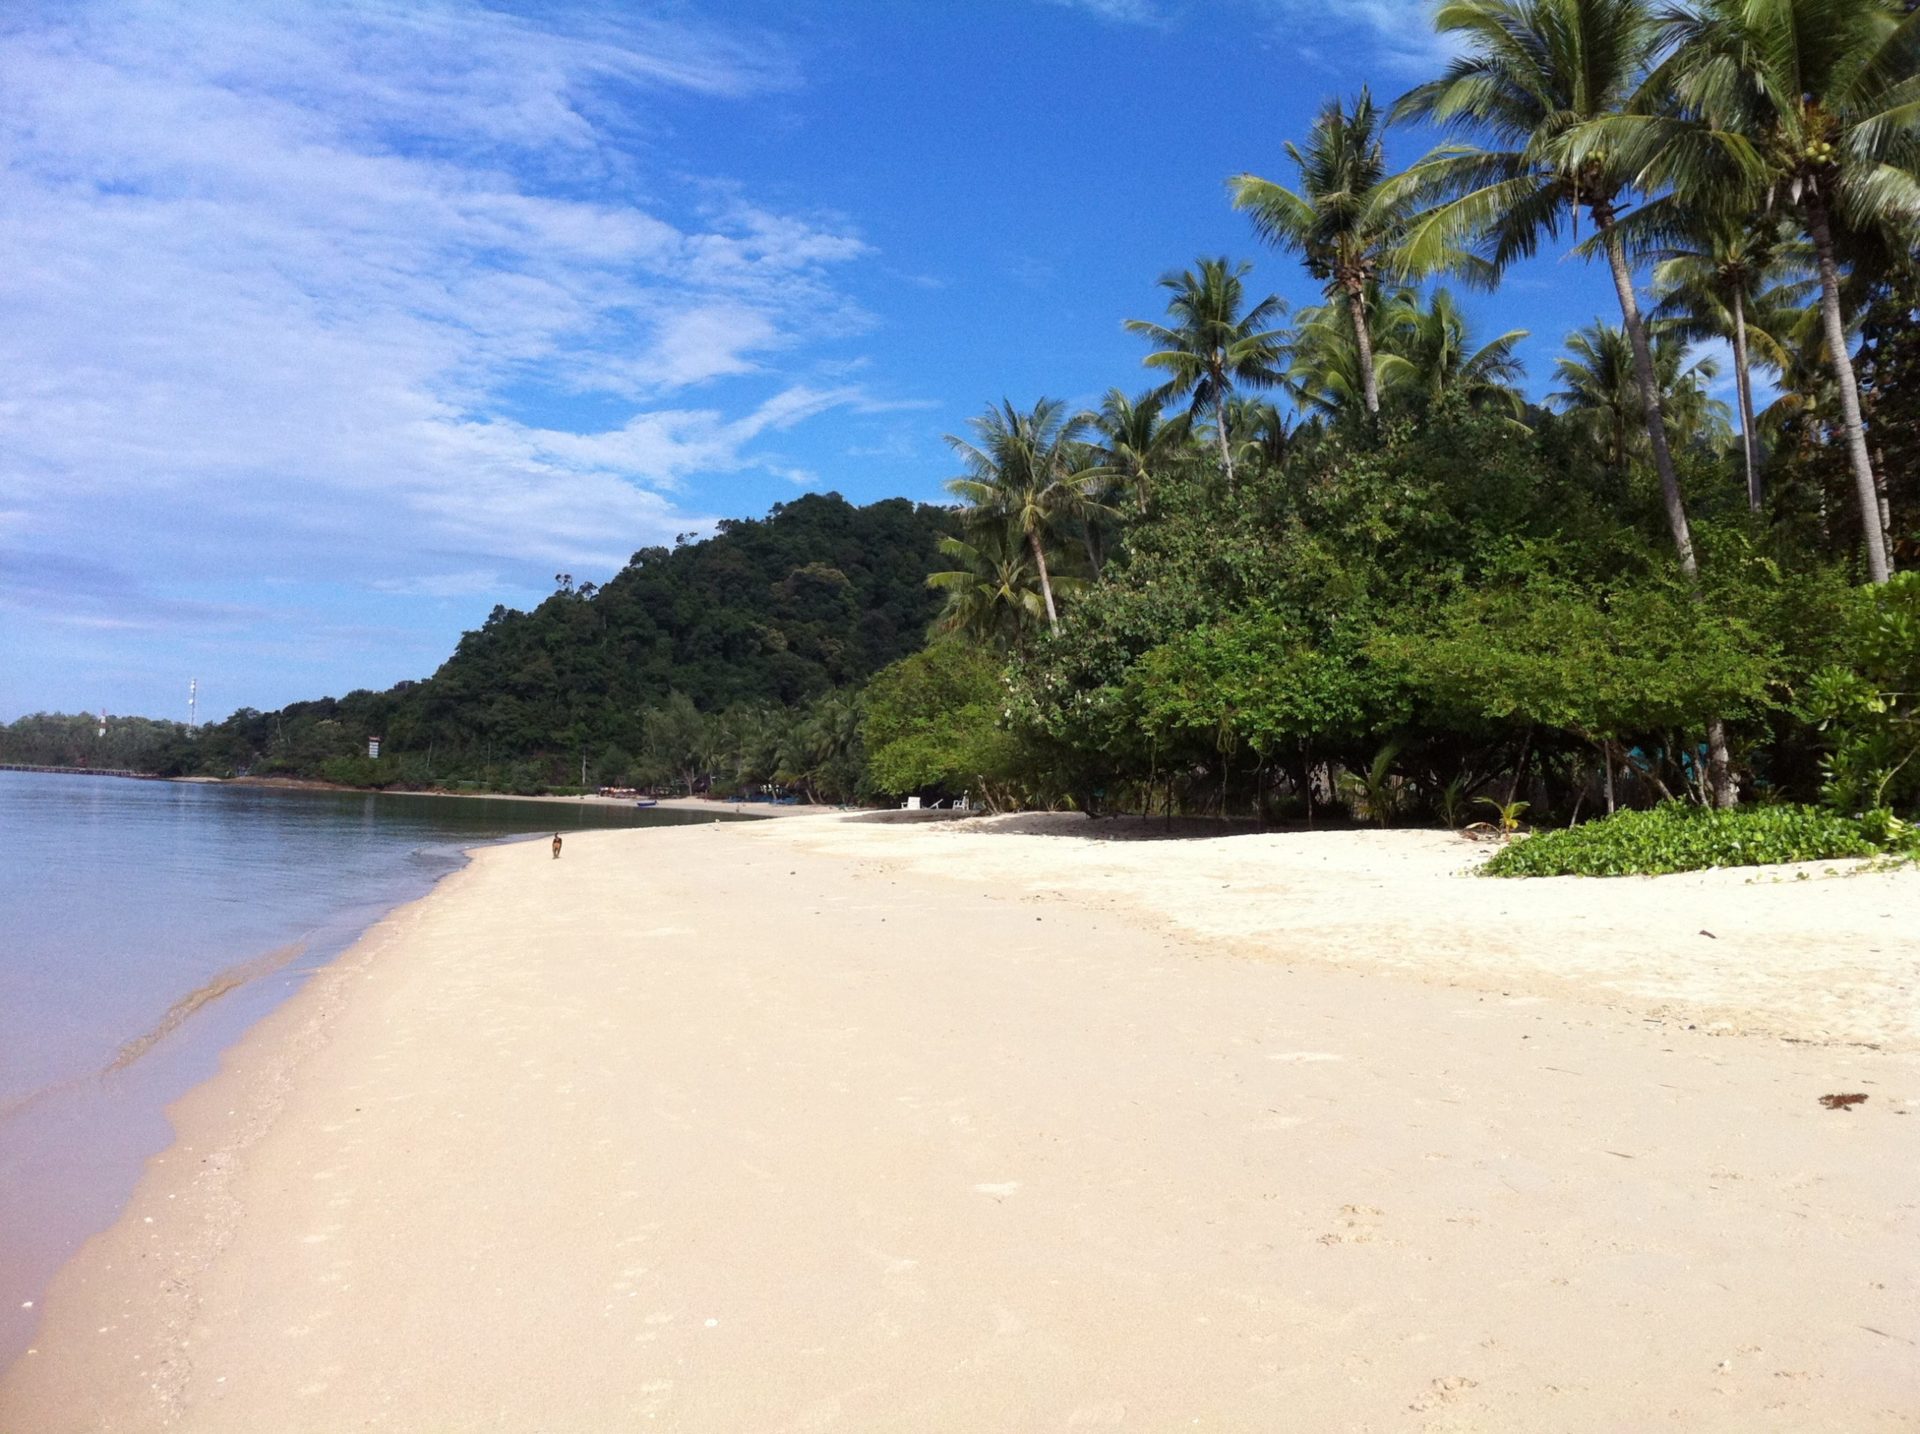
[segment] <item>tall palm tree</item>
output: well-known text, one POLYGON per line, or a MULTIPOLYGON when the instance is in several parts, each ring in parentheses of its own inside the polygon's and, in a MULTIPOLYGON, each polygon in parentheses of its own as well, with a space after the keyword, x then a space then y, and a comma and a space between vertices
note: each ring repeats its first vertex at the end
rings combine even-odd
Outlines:
POLYGON ((1069 415, 1061 402, 1042 398, 1029 412, 1020 412, 1007 400, 969 422, 976 435, 972 441, 949 435, 945 438, 969 471, 945 484, 949 492, 962 499, 970 511, 965 520, 970 531, 1005 522, 1025 541, 1031 553, 1050 630, 1059 630, 1058 612, 1046 549, 1061 515, 1076 510, 1084 498, 1078 486, 1088 480, 1081 441, 1088 424, 1084 415, 1069 415))
POLYGON ((1192 433, 1188 414, 1167 415, 1165 397, 1153 391, 1133 399, 1116 387, 1107 392, 1092 423, 1101 463, 1119 476, 1132 490, 1134 499, 1143 512, 1148 508, 1157 479, 1173 465, 1192 433))
MULTIPOLYGON (((1828 356, 1840 398, 1843 432, 1859 503, 1868 573, 1875 584, 1887 581, 1891 568, 1847 338, 1836 246, 1849 234, 1910 233, 1920 221, 1920 9, 1888 0, 1700 0, 1669 18, 1673 57, 1654 79, 1708 125, 1735 138, 1728 149, 1760 176, 1763 199, 1796 212, 1814 249, 1828 356)), ((1685 174, 1659 154, 1647 163, 1649 180, 1683 185, 1685 174)))
POLYGON ((1710 211, 1696 210, 1686 233, 1654 251, 1653 287, 1658 298, 1653 317, 1668 324, 1669 331, 1688 339, 1723 338, 1731 343, 1744 465, 1750 510, 1758 514, 1764 503, 1751 377, 1755 355, 1767 367, 1784 370, 1787 358, 1779 338, 1783 309, 1804 303, 1812 284, 1788 279, 1769 287, 1769 280, 1788 271, 1793 255, 1791 241, 1784 243, 1777 223, 1744 221, 1710 211))
POLYGON ((1235 208, 1249 213, 1260 236, 1283 250, 1301 255, 1310 274, 1324 283, 1329 300, 1345 303, 1359 359, 1356 368, 1367 413, 1378 414, 1379 399, 1367 312, 1369 290, 1403 226, 1408 205, 1389 188, 1383 138, 1385 126, 1367 88, 1362 88, 1349 111, 1338 98, 1329 101, 1314 121, 1304 150, 1289 141, 1283 146, 1300 173, 1297 191, 1251 174, 1239 174, 1228 181, 1235 208))
POLYGON ((1158 283, 1172 294, 1168 302, 1169 325, 1130 319, 1125 326, 1157 347, 1144 363, 1167 374, 1167 381, 1157 392, 1164 400, 1183 395, 1190 399, 1190 415, 1211 409, 1215 418, 1224 477, 1230 490, 1235 473, 1228 433, 1227 409, 1237 387, 1264 388, 1280 384, 1285 333, 1269 326, 1285 314, 1284 302, 1271 294, 1247 308, 1243 280, 1252 267, 1220 258, 1198 260, 1197 269, 1167 273, 1158 283))
POLYGON ((1583 125, 1621 113, 1633 98, 1653 51, 1655 33, 1643 0, 1449 0, 1436 12, 1435 28, 1455 38, 1460 50, 1440 78, 1415 88, 1396 103, 1392 117, 1425 119, 1486 137, 1488 146, 1457 142, 1440 147, 1404 174, 1395 189, 1443 201, 1413 220, 1405 244, 1412 263, 1437 262, 1441 248, 1468 234, 1479 235, 1489 261, 1501 268, 1536 251, 1541 241, 1577 225, 1583 208, 1596 228, 1609 265, 1630 344, 1645 427, 1680 568, 1691 583, 1698 571, 1688 519, 1667 439, 1651 348, 1618 220, 1635 183, 1637 168, 1617 155, 1581 145, 1583 125))

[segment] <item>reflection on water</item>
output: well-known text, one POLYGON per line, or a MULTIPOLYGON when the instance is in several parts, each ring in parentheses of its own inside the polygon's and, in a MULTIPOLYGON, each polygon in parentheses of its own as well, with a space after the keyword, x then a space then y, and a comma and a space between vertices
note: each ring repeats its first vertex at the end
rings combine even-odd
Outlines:
POLYGON ((511 836, 597 826, 665 825, 712 818, 582 803, 544 803, 217 786, 0 772, 0 1364, 22 1349, 34 1312, 20 1308, 85 1236, 112 1223, 146 1158, 170 1142, 162 1107, 216 1068, 218 1051, 385 911, 420 894, 459 863, 461 848, 511 836))

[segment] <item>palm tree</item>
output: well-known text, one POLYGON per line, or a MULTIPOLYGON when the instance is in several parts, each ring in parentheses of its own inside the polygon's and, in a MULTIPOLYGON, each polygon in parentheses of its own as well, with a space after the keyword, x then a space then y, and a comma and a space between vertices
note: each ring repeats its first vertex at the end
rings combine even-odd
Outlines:
POLYGON ((1638 169, 1621 156, 1583 145, 1582 126, 1621 113, 1632 99, 1652 53, 1654 31, 1643 0, 1448 0, 1435 15, 1436 29, 1457 38, 1461 51, 1439 79, 1417 87, 1396 102, 1393 118, 1420 118, 1477 132, 1492 145, 1445 144, 1414 166, 1394 188, 1408 195, 1445 200, 1413 220, 1403 244, 1410 264, 1439 263, 1441 251, 1465 234, 1478 235, 1491 263, 1502 269, 1577 222, 1583 207, 1594 225, 1610 267, 1630 344, 1645 427, 1680 568, 1690 582, 1697 581, 1697 566, 1687 514, 1670 452, 1652 353, 1618 222, 1638 169))
POLYGON ((1141 511, 1147 510, 1157 478, 1171 467, 1192 433, 1188 414, 1165 415, 1165 397, 1154 391, 1132 399, 1117 387, 1109 390, 1091 421, 1102 464, 1130 486, 1141 511))
MULTIPOLYGON (((1556 361, 1555 374, 1562 387, 1548 396, 1549 405, 1580 420, 1611 465, 1645 460, 1650 454, 1645 432, 1639 421, 1640 405, 1631 344, 1621 328, 1598 320, 1567 337, 1567 354, 1556 361)), ((1717 362, 1707 356, 1688 363, 1684 341, 1664 330, 1653 331, 1654 361, 1663 407, 1677 439, 1726 431, 1727 407, 1710 396, 1707 386, 1719 373, 1717 362)))
MULTIPOLYGON (((927 585, 945 594, 945 602, 932 627, 935 633, 963 635, 994 646, 1022 647, 1029 632, 1045 621, 1046 609, 1028 547, 1022 535, 1009 524, 979 525, 969 538, 950 537, 940 540, 939 549, 955 566, 929 575, 927 585)), ((1082 585, 1076 577, 1055 574, 1052 582, 1063 597, 1082 585)))
MULTIPOLYGON (((1077 527, 1092 580, 1098 582, 1102 575, 1110 526, 1119 515, 1122 475, 1104 464, 1101 448, 1093 441, 1077 440, 1066 445, 1063 453, 1066 469, 1059 488, 1057 515, 1077 527)), ((1074 420, 1083 432, 1094 427, 1097 415, 1083 414, 1074 420)))
POLYGON ((1258 399, 1238 398, 1230 405, 1228 416, 1231 443, 1238 465, 1273 467, 1283 461, 1292 438, 1292 429, 1285 416, 1275 404, 1258 399))
MULTIPOLYGON (((1920 11, 1885 0, 1697 0, 1696 8, 1673 13, 1667 26, 1674 56, 1655 78, 1692 114, 1732 138, 1727 149, 1749 172, 1760 171, 1764 201, 1795 210, 1814 249, 1828 356, 1840 398, 1844 436, 1859 503, 1870 579, 1885 583, 1891 570, 1848 343, 1836 244, 1850 235, 1907 234, 1920 222, 1920 11)), ((1649 179, 1683 187, 1685 176, 1661 154, 1648 162, 1649 179)))
POLYGON ((1248 173, 1229 179, 1234 208, 1248 212, 1259 235, 1282 250, 1301 254, 1311 276, 1324 282, 1328 298, 1345 303, 1359 359, 1356 367, 1366 412, 1377 415, 1380 406, 1367 313, 1369 288, 1402 227, 1407 205, 1389 190, 1381 117, 1364 86, 1349 112, 1338 99, 1329 100, 1314 122, 1304 151, 1289 141, 1283 146, 1300 173, 1298 192, 1248 173))
POLYGON ((1513 349, 1528 336, 1528 330, 1512 329, 1477 347, 1466 315, 1446 288, 1436 288, 1424 303, 1416 290, 1402 288, 1385 304, 1385 327, 1390 336, 1391 356, 1383 370, 1392 386, 1418 390, 1434 401, 1455 394, 1474 404, 1492 404, 1508 408, 1517 417, 1525 411, 1525 398, 1518 386, 1524 370, 1513 349))
POLYGON ((1757 348, 1761 363, 1782 371, 1788 362, 1779 337, 1785 309, 1802 305, 1812 286, 1808 281, 1789 281, 1768 287, 1770 277, 1784 268, 1793 246, 1783 243, 1778 224, 1743 222, 1707 211, 1696 211, 1689 233, 1654 251, 1653 287, 1659 298, 1653 316, 1669 325, 1669 331, 1690 340, 1722 337, 1732 343, 1736 395, 1750 511, 1760 512, 1764 498, 1750 373, 1757 348))
POLYGON ((966 522, 970 532, 1006 523, 1026 542, 1032 557, 1050 630, 1059 630, 1058 611, 1045 548, 1061 515, 1080 510, 1085 498, 1081 487, 1091 475, 1083 460, 1082 436, 1088 425, 1084 415, 1068 415, 1061 402, 1042 398, 1030 412, 1020 412, 1007 400, 969 422, 975 431, 974 442, 948 434, 946 440, 967 466, 968 474, 949 480, 945 487, 969 506, 966 522))
POLYGON ((1378 301, 1377 286, 1363 309, 1368 330, 1366 374, 1362 372, 1361 346, 1356 341, 1351 315, 1346 306, 1330 303, 1298 311, 1290 353, 1287 384, 1299 403, 1330 418, 1365 407, 1365 395, 1370 385, 1376 393, 1386 383, 1382 372, 1393 363, 1387 307, 1378 301))
POLYGON ((1246 309, 1243 279, 1252 267, 1221 258, 1198 260, 1197 269, 1165 274, 1158 283, 1173 294, 1168 303, 1169 326, 1141 320, 1128 320, 1125 327, 1157 346, 1144 363, 1168 374, 1168 380, 1156 393, 1163 401, 1182 395, 1190 397, 1190 414, 1213 410, 1225 480, 1231 490, 1235 470, 1228 435, 1227 407, 1237 387, 1265 388, 1279 384, 1285 334, 1268 326, 1285 314, 1285 302, 1271 295, 1246 309))

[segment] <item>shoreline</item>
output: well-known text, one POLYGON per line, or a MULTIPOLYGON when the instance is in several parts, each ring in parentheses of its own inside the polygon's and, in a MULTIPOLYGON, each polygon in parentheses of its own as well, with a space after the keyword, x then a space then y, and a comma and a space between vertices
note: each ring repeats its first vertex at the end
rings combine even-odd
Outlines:
MULTIPOLYGON (((1216 902, 1262 934, 1168 900, 1120 843, 1073 835, 853 820, 580 832, 557 864, 494 843, 364 933, 225 1054, 219 1074, 172 1106, 177 1144, 149 1164, 126 1214, 60 1272, 35 1349, 0 1379, 0 1429, 243 1427, 281 1399, 281 1429, 463 1424, 501 1400, 493 1427, 597 1427, 654 1416, 682 1428, 896 1427, 901 1410, 987 1428, 1167 1422, 1189 1408, 1229 1428, 1305 1409, 1329 1427, 1376 1418, 1393 1427, 1520 1429, 1559 1419, 1621 1428, 1683 1407, 1695 1428, 1749 1428, 1781 1400, 1819 1427, 1902 1428, 1920 1390, 1904 1363, 1916 1285, 1912 1235, 1913 1046, 1888 1052, 1646 1022, 1646 995, 1590 979, 1583 1000, 1513 966, 1510 997, 1473 989, 1489 971, 1431 953, 1431 970, 1292 948, 1357 848, 1402 888, 1435 857, 1407 842, 1400 875, 1370 838, 1287 851, 1267 838, 1151 846, 1156 865, 1219 891, 1265 867, 1269 889, 1216 902), (1622 1301, 1645 1309, 1617 1352, 1578 1349, 1622 1301), (1820 1112, 1812 1098, 1836 1080, 1873 1094, 1859 1114, 1820 1112), (405 1328, 453 1370, 397 1365, 387 1346, 405 1328), (1574 1278, 1518 1299, 1504 1292, 1542 1262, 1574 1278), (1406 1304, 1409 1291, 1453 1308, 1438 1331, 1406 1304), (1364 1346, 1349 1316, 1372 1308, 1364 1346)), ((1708 881, 1677 894, 1717 924, 1751 893, 1708 881)))
POLYGON ((213 973, 195 989, 179 994, 151 1026, 130 1034, 100 1070, 77 1074, 26 1094, 6 1109, 6 1121, 44 1120, 79 1101, 108 1148, 137 1147, 125 1163, 101 1155, 89 1163, 97 1180, 111 1164, 116 1176, 110 1192, 97 1184, 85 1191, 91 1205, 113 1196, 98 1219, 89 1219, 63 1257, 48 1265, 44 1247, 61 1248, 75 1231, 38 1231, 29 1242, 41 1256, 10 1252, 9 1275, 27 1271, 24 1281, 9 1280, 12 1302, 0 1320, 0 1373, 31 1347, 38 1321, 19 1326, 19 1310, 42 1308, 51 1283, 92 1241, 121 1221, 155 1162, 181 1142, 174 1110, 221 1077, 229 1053, 247 1041, 394 913, 430 897, 443 882, 467 868, 474 849, 544 839, 532 833, 501 838, 458 851, 453 864, 425 878, 424 884, 392 894, 394 899, 359 910, 336 909, 329 929, 290 933, 287 942, 242 957, 213 973), (130 1136, 157 1119, 166 1132, 159 1142, 130 1136), (132 1080, 134 1091, 107 1088, 132 1080))

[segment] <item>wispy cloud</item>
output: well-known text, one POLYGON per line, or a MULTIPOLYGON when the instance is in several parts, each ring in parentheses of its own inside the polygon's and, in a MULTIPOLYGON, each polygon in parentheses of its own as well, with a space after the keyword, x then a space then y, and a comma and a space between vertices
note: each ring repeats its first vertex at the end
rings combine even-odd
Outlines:
POLYGON ((1170 18, 1167 10, 1153 0, 1045 0, 1050 4, 1060 7, 1085 11, 1110 22, 1158 27, 1167 24, 1170 18))
POLYGON ((1447 43, 1433 31, 1431 19, 1436 0, 1237 0, 1114 0, 1044 0, 1047 4, 1084 11, 1109 22, 1169 30, 1201 21, 1217 25, 1220 11, 1229 11, 1233 25, 1263 24, 1270 38, 1323 68, 1347 72, 1358 52, 1394 75, 1412 76, 1430 68, 1449 53, 1447 43))
MULTIPOLYGON (((616 563, 635 547, 704 521, 681 505, 698 475, 755 468, 760 437, 865 397, 859 386, 811 381, 800 358, 809 342, 856 332, 869 322, 835 277, 867 246, 833 217, 779 212, 719 183, 688 183, 656 155, 662 103, 747 97, 796 83, 791 65, 770 37, 579 7, 538 10, 538 20, 460 5, 317 4, 261 7, 211 0, 133 7, 30 5, 0 22, 5 203, 0 205, 1 514, 8 539, 56 566, 110 559, 125 621, 191 616, 156 593, 294 577, 379 591, 459 592, 479 574, 616 563)), ((15 611, 37 599, 14 585, 15 611)))

